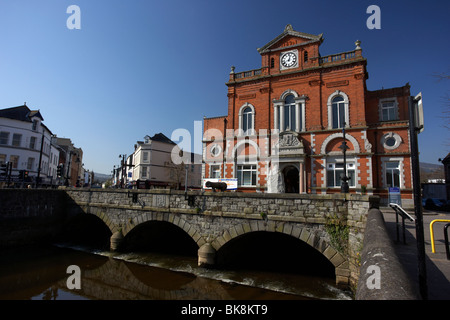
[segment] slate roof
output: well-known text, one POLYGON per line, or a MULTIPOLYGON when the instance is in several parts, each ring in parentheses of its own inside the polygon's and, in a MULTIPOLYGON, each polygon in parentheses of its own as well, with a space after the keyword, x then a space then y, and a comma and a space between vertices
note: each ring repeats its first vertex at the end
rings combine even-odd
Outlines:
MULTIPOLYGON (((5 118, 22 121, 28 122, 32 123, 32 118, 37 117, 41 119, 41 121, 45 121, 41 114, 39 110, 33 110, 29 109, 29 107, 25 105, 21 106, 13 107, 4 109, 0 109, 0 118, 5 118)), ((50 129, 41 122, 41 126, 45 128, 52 136, 53 134, 50 129)))
POLYGON ((161 133, 157 133, 159 134, 155 134, 152 138, 151 136, 151 140, 156 141, 172 144, 176 145, 175 144, 175 143, 163 134, 161 133))
POLYGON ((39 110, 30 110, 27 105, 23 105, 15 107, 3 109, 0 110, 0 117, 6 118, 23 121, 32 122, 31 118, 35 117, 39 117, 42 121, 44 120, 39 110))

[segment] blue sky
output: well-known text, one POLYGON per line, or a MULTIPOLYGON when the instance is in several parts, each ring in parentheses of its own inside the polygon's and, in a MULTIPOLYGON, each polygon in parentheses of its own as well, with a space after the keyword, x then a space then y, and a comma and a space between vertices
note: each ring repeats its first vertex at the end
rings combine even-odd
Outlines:
POLYGON ((355 49, 355 40, 360 40, 369 73, 367 84, 369 90, 402 86, 409 81, 412 95, 422 91, 425 117, 425 131, 419 135, 420 161, 438 164, 437 158, 443 158, 450 150, 450 133, 443 118, 445 94, 449 94, 450 81, 438 81, 433 75, 437 73, 450 74, 449 14, 450 2, 433 0, 425 1, 358 1, 296 1, 240 0, 225 1, 169 0, 160 1, 128 0, 69 0, 0 0, 0 109, 21 105, 26 101, 31 109, 40 109, 47 125, 57 136, 71 138, 75 146, 83 148, 85 169, 110 174, 113 166, 119 164, 119 154, 130 154, 136 141, 160 131, 170 138, 174 130, 181 128, 194 132, 194 121, 202 121, 203 117, 227 115, 227 83, 231 65, 236 66, 236 72, 260 68, 261 60, 257 50, 282 32, 286 24, 292 24, 295 30, 313 34, 324 34, 324 41, 320 48, 321 56, 355 49), (370 30, 366 27, 367 7, 373 4, 381 8, 381 30, 370 30), (65 12, 70 5, 78 5, 81 11, 81 30, 69 30, 65 22, 71 15, 65 12))

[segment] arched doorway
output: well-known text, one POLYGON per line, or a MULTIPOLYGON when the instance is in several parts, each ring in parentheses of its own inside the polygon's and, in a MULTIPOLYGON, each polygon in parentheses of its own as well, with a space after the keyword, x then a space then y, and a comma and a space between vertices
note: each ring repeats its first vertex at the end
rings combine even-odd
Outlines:
POLYGON ((299 193, 299 171, 296 167, 292 166, 287 166, 283 171, 284 183, 285 189, 285 193, 299 193))

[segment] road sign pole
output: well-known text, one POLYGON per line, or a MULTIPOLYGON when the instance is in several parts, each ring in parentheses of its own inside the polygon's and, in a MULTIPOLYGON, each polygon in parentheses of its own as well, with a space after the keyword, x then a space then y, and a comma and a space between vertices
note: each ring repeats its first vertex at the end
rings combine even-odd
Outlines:
POLYGON ((409 131, 411 147, 411 157, 413 181, 414 199, 416 230, 416 234, 418 257, 419 283, 420 294, 424 300, 428 299, 427 277, 426 270, 425 248, 423 223, 422 208, 421 195, 420 178, 419 157, 417 135, 419 130, 423 131, 423 126, 418 128, 416 126, 416 110, 420 101, 416 98, 410 97, 409 102, 409 131))

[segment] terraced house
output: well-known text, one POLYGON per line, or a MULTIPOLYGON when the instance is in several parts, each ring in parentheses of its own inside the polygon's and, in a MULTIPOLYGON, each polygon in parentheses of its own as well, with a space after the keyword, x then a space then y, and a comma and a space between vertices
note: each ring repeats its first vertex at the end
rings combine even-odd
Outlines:
POLYGON ((346 152, 346 169, 350 193, 378 194, 386 202, 388 187, 399 187, 403 205, 413 204, 412 192, 411 156, 408 131, 408 103, 410 96, 409 84, 400 87, 370 91, 365 87, 368 78, 367 61, 362 55, 361 42, 357 41, 353 50, 325 56, 320 55, 319 48, 324 40, 322 34, 316 35, 296 31, 288 24, 283 32, 258 50, 261 56, 261 69, 238 72, 232 66, 228 83, 228 115, 204 119, 203 162, 203 178, 237 178, 239 191, 262 192, 331 193, 340 192, 344 167, 342 144, 345 130, 346 152))

